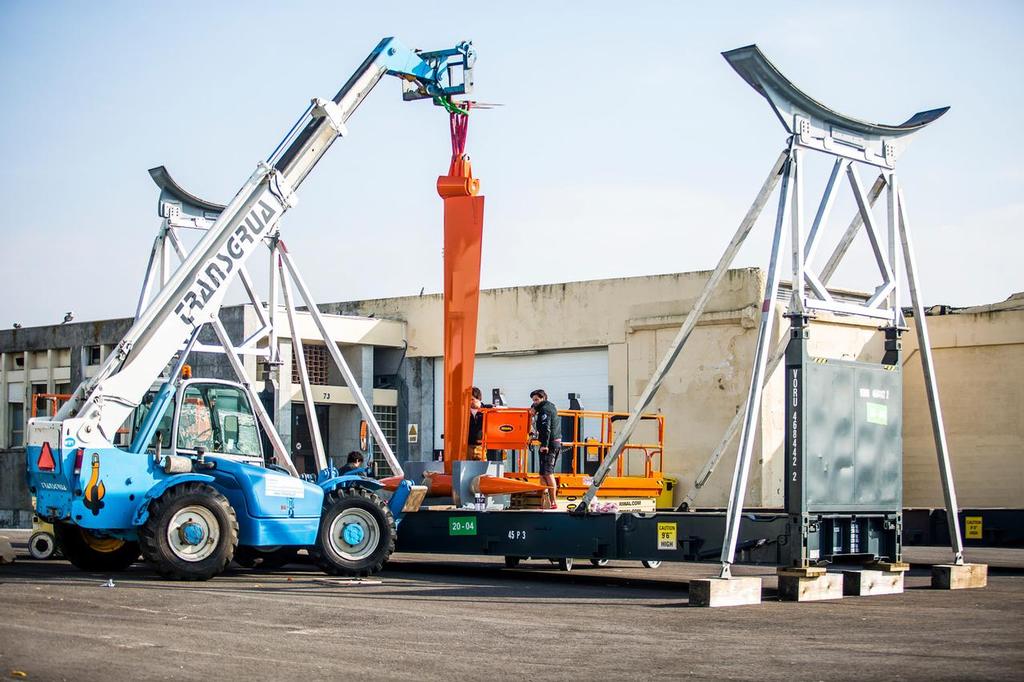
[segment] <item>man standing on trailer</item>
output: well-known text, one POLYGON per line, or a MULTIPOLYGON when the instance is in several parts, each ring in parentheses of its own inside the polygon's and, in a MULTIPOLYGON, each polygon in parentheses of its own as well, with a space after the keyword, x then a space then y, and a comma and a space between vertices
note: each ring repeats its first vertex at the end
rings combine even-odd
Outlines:
POLYGON ((561 428, 555 405, 551 402, 543 389, 535 389, 530 395, 535 416, 537 436, 540 443, 539 456, 539 473, 541 483, 547 487, 548 491, 547 503, 542 502, 543 508, 556 509, 557 488, 554 476, 555 464, 561 448, 561 428))

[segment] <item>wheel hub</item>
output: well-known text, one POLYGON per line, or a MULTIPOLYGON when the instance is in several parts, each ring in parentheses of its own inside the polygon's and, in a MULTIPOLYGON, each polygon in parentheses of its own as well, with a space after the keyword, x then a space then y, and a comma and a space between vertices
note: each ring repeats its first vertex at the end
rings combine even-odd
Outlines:
POLYGON ((181 541, 186 544, 195 546, 200 544, 204 538, 204 532, 202 526, 197 523, 189 521, 179 526, 178 531, 181 541))
POLYGON ((382 537, 382 533, 378 523, 372 514, 363 509, 355 508, 347 508, 335 517, 330 526, 327 536, 333 551, 343 558, 350 561, 359 561, 372 555, 377 549, 382 537))
POLYGON ((189 505, 175 512, 167 526, 167 540, 171 550, 177 558, 190 562, 198 562, 208 558, 216 551, 221 534, 220 523, 211 509, 200 505, 189 505))
POLYGON ((361 525, 357 523, 346 523, 342 532, 342 538, 348 545, 356 546, 360 544, 365 537, 366 533, 361 525))

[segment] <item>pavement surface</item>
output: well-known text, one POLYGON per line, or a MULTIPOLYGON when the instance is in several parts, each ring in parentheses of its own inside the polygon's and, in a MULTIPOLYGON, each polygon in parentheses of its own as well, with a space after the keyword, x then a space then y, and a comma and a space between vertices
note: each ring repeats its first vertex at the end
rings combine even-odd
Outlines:
MULTIPOLYGON (((361 582, 328 578, 304 562, 270 574, 236 568, 206 583, 162 581, 141 562, 119 575, 83 573, 61 560, 33 561, 26 556, 27 533, 4 531, 21 555, 15 564, 0 566, 0 678, 39 680, 156 680, 173 679, 262 680, 344 678, 403 679, 612 679, 901 680, 1024 679, 1024 550, 993 550, 994 568, 985 590, 931 591, 927 567, 911 570, 903 594, 810 603, 778 602, 773 568, 739 567, 736 574, 765 576, 762 605, 721 609, 687 608, 687 580, 715 575, 716 567, 708 564, 664 564, 654 571, 630 562, 613 562, 607 567, 578 566, 569 574, 538 560, 509 571, 498 558, 397 555, 379 577, 361 582), (111 577, 115 587, 102 586, 111 577)), ((949 551, 928 550, 920 561, 946 561, 949 551)))

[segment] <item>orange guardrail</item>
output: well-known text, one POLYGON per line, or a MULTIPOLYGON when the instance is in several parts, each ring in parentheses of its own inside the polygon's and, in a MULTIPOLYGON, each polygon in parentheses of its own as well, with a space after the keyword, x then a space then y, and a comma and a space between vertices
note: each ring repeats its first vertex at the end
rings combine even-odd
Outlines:
MULTIPOLYGON (((563 420, 562 454, 571 453, 572 458, 571 475, 581 475, 584 462, 600 464, 610 452, 615 436, 615 424, 629 418, 629 413, 582 410, 559 410, 558 414, 563 420), (588 422, 596 422, 599 437, 585 436, 587 430, 594 430, 588 422), (571 418, 571 428, 567 432, 565 421, 571 418)), ((528 473, 530 446, 536 444, 530 433, 531 418, 529 408, 485 408, 483 436, 480 450, 512 450, 515 454, 516 471, 528 473)), ((663 465, 665 434, 665 417, 659 414, 644 414, 641 420, 656 422, 656 442, 628 442, 616 464, 616 476, 624 476, 625 462, 628 455, 643 455, 643 478, 660 478, 663 465)))
POLYGON ((38 416, 39 401, 43 401, 46 407, 44 408, 45 416, 55 416, 61 405, 72 397, 71 394, 43 393, 37 393, 32 396, 31 415, 32 419, 38 416))

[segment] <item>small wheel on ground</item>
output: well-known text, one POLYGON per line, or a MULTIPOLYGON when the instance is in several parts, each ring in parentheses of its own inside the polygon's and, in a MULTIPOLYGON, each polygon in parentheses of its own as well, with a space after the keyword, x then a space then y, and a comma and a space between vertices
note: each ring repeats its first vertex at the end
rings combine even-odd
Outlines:
POLYGON ((505 566, 508 568, 516 568, 520 565, 521 557, 511 556, 505 556, 505 566))
POLYGON ((641 562, 645 568, 652 569, 656 569, 660 567, 663 562, 659 560, 655 560, 649 561, 645 560, 641 562))
POLYGON ((139 558, 140 548, 137 542, 97 535, 76 525, 60 522, 54 522, 54 538, 57 548, 69 562, 81 570, 93 572, 115 572, 125 570, 139 558))
POLYGON ((570 572, 573 567, 573 558, 562 558, 557 561, 559 570, 566 572, 570 572))
POLYGON ((247 546, 238 546, 234 554, 234 562, 243 567, 258 570, 273 570, 281 568, 294 561, 297 557, 298 547, 281 547, 263 548, 247 546))
POLYGON ((50 559, 54 556, 56 547, 54 538, 51 534, 44 532, 36 532, 31 535, 28 542, 28 547, 30 555, 33 559, 42 560, 50 559))
POLYGON ((609 561, 608 559, 590 559, 591 564, 596 567, 604 567, 608 565, 609 561))
POLYGON ((396 526, 393 515, 383 499, 371 491, 357 486, 335 490, 326 496, 316 544, 311 548, 310 553, 315 562, 322 570, 331 575, 366 576, 380 572, 394 550, 396 539, 396 526))
POLYGON ((160 575, 166 578, 182 580, 207 580, 222 572, 232 560, 238 541, 238 525, 235 512, 225 497, 214 488, 203 483, 189 482, 172 487, 150 503, 148 519, 140 529, 140 544, 144 557, 153 564, 160 575))

